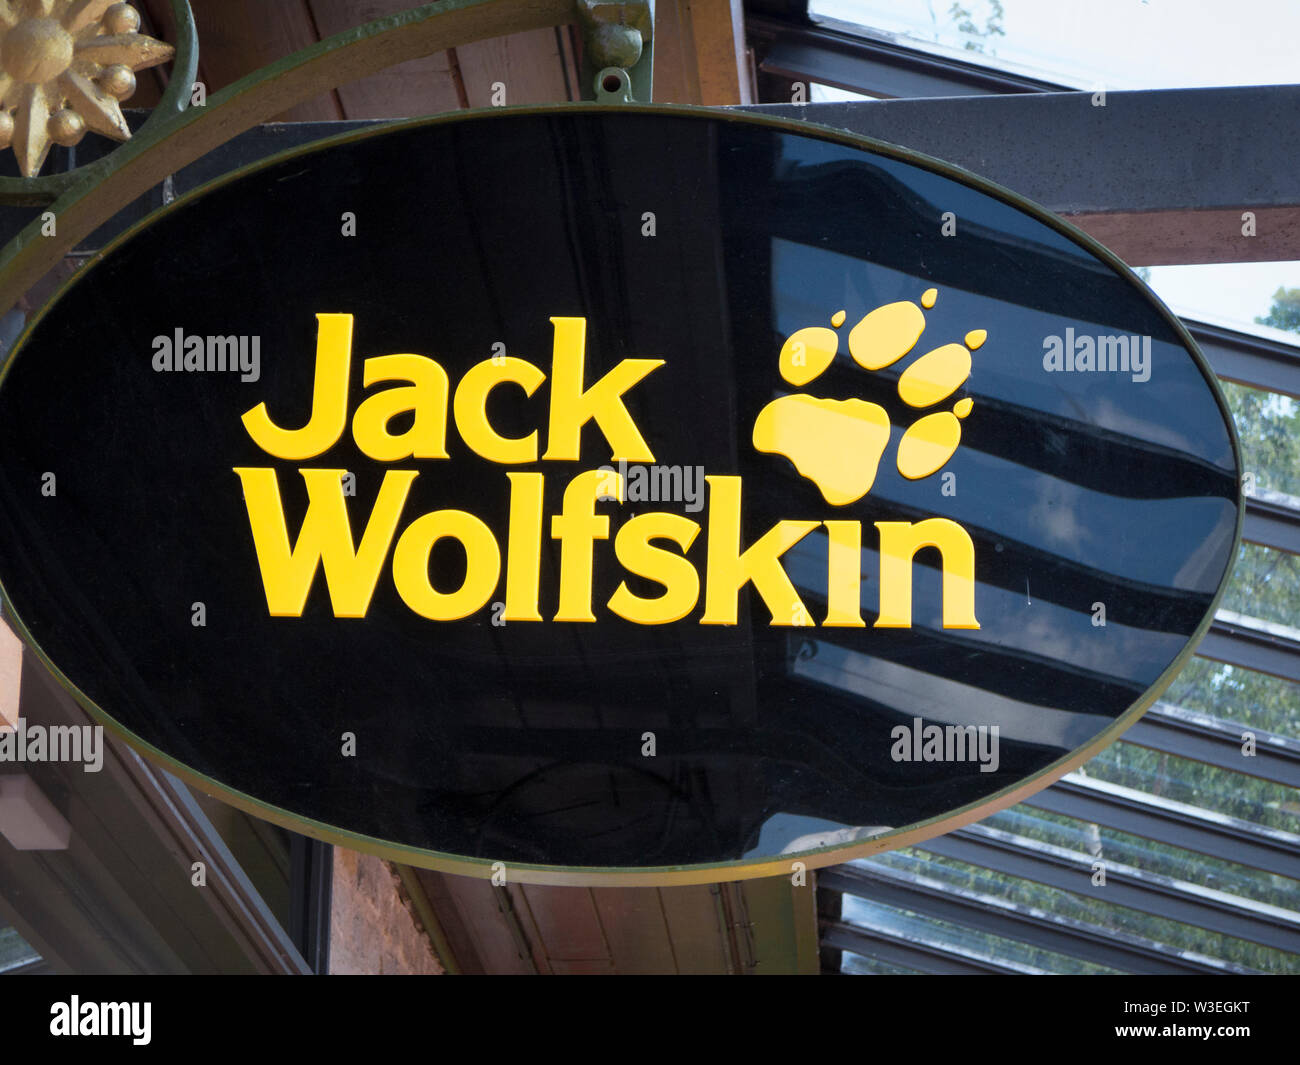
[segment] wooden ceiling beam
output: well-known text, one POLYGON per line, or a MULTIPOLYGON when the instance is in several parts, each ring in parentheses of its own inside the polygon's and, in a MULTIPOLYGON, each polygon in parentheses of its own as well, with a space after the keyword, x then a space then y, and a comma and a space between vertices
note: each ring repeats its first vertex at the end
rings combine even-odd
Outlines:
MULTIPOLYGON (((263 0, 191 0, 200 43, 200 78, 205 84, 209 95, 246 75, 320 41, 308 0, 278 0, 270 4, 263 0)), ((326 121, 344 119, 344 109, 335 92, 329 92, 295 106, 275 118, 281 121, 326 121)))
MULTIPOLYGON (((450 52, 442 51, 393 66, 368 77, 339 86, 335 91, 344 119, 411 117, 454 111, 464 106, 450 52)), ((322 40, 378 18, 408 10, 413 0, 369 0, 365 4, 352 0, 306 0, 317 32, 322 40)))
POLYGON ((654 59, 654 96, 656 101, 720 106, 753 102, 750 66, 745 44, 743 6, 741 0, 657 0, 655 12, 654 59))
POLYGON ((455 52, 469 107, 477 107, 564 102, 570 99, 570 86, 575 85, 573 73, 566 75, 566 57, 555 29, 545 28, 476 42, 456 48, 455 52))

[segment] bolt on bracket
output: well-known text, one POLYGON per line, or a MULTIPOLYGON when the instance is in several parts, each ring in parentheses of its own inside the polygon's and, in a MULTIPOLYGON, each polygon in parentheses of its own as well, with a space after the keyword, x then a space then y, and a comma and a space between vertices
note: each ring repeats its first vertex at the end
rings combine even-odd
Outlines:
POLYGON ((585 97, 604 103, 648 102, 652 99, 653 61, 653 0, 576 0, 576 11, 583 36, 583 59, 581 76, 585 97))

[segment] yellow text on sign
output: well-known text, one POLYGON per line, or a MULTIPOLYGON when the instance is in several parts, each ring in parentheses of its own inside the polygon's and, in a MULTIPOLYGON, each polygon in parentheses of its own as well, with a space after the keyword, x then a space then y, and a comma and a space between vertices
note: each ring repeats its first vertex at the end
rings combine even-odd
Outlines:
MULTIPOLYGON (((472 367, 459 383, 452 401, 447 373, 437 361, 415 353, 371 357, 364 362, 364 386, 390 382, 404 382, 369 395, 357 408, 352 419, 352 436, 363 453, 378 462, 448 458, 446 443, 449 406, 464 444, 486 460, 507 465, 537 461, 539 448, 537 431, 520 438, 503 437, 491 424, 486 408, 491 391, 509 384, 531 397, 548 376, 534 364, 515 357, 489 358, 472 367), (388 428, 394 418, 412 416, 410 427, 395 433, 388 428)), ((592 385, 585 388, 586 319, 555 316, 547 445, 543 461, 578 461, 583 427, 593 422, 607 440, 614 460, 653 462, 654 457, 624 403, 625 394, 663 363, 663 359, 624 359, 592 385)), ((347 427, 353 328, 352 314, 319 314, 311 414, 304 427, 289 430, 276 425, 264 402, 242 415, 245 428, 259 448, 277 458, 298 462, 322 455, 339 441, 347 427)))
MULTIPOLYGON (((397 531, 417 470, 387 469, 359 541, 354 538, 340 469, 300 469, 310 501, 295 542, 291 545, 275 469, 237 466, 271 616, 301 617, 318 568, 322 569, 335 616, 365 617, 390 550, 394 585, 405 604, 418 615, 437 621, 459 620, 482 609, 497 591, 503 566, 501 548, 489 526, 462 510, 435 510, 416 518, 398 535, 397 531), (438 590, 428 576, 433 547, 443 538, 459 542, 467 560, 463 582, 458 589, 438 590)), ((862 522, 843 520, 781 520, 746 548, 741 547, 742 482, 740 477, 711 476, 703 578, 685 554, 702 530, 698 523, 667 511, 638 514, 619 528, 612 553, 624 570, 658 584, 664 592, 651 598, 633 593, 624 580, 605 605, 616 615, 641 625, 681 621, 705 598, 700 624, 736 625, 741 591, 751 585, 771 614, 771 625, 816 625, 781 562, 783 554, 817 528, 828 532, 825 626, 860 627, 862 522)), ((974 547, 968 532, 948 518, 931 518, 918 522, 875 522, 881 559, 877 628, 906 628, 912 624, 913 557, 921 548, 937 548, 942 562, 944 628, 979 628, 974 611, 974 547)), ((550 519, 549 536, 560 544, 559 600, 553 621, 594 622, 593 595, 596 543, 610 539, 611 518, 596 509, 613 488, 615 502, 623 501, 623 478, 605 469, 580 472, 566 484, 561 510, 550 519)), ((510 472, 510 509, 505 548, 505 621, 542 621, 539 605, 545 479, 541 473, 510 472)))

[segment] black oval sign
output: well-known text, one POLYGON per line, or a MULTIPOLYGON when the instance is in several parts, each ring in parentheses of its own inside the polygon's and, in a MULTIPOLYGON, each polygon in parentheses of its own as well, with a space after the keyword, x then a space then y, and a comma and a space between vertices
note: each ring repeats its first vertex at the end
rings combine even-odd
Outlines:
POLYGON ((0 386, 0 535, 4 594, 28 636, 98 717, 200 786, 299 829, 424 865, 538 881, 698 882, 784 872, 795 859, 816 866, 935 835, 1038 790, 1117 736, 1172 677, 1208 623, 1233 558, 1240 512, 1234 431, 1213 377, 1178 322, 1107 252, 1036 207, 936 161, 817 128, 681 108, 572 108, 444 118, 336 138, 230 176, 163 210, 81 273, 20 342, 0 386))

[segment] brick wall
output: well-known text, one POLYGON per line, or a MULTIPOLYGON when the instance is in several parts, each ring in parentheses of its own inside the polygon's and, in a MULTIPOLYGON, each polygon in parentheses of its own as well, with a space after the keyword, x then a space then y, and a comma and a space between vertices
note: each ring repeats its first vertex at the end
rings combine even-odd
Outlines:
POLYGON ((389 864, 375 857, 335 847, 332 889, 329 969, 331 974, 442 974, 443 970, 428 939, 400 889, 400 881, 389 864))

